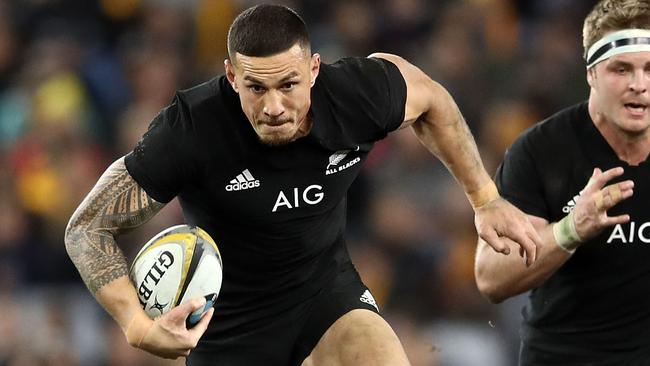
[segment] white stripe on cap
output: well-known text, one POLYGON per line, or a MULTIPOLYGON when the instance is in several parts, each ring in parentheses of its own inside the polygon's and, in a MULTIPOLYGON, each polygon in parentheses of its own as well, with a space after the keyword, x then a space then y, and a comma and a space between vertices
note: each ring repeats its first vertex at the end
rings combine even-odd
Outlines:
POLYGON ((650 51, 650 30, 646 29, 625 29, 614 32, 608 34, 593 44, 589 49, 587 53, 587 70, 600 62, 615 55, 632 52, 650 51), (592 60, 595 54, 606 50, 606 51, 592 60))

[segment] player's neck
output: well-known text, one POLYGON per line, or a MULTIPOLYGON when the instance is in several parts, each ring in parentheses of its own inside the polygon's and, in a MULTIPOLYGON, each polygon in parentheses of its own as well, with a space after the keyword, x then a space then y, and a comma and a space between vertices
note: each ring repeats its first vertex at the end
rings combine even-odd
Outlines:
POLYGON ((606 118, 596 111, 591 102, 589 105, 589 113, 595 126, 616 154, 618 158, 631 166, 635 166, 645 161, 650 153, 650 131, 646 130, 639 133, 633 133, 622 129, 614 123, 606 120, 606 118))

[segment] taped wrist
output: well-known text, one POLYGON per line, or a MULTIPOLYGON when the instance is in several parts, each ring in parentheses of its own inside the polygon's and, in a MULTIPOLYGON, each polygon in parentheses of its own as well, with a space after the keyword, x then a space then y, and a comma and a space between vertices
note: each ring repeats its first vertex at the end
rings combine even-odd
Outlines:
POLYGON ((144 312, 138 311, 133 317, 126 330, 126 334, 127 342, 131 345, 135 347, 140 348, 142 342, 145 337, 149 332, 152 326, 153 326, 153 322, 144 312))
POLYGON ((467 193, 466 194, 473 208, 478 208, 500 197, 498 190, 494 182, 490 181, 490 183, 473 192, 467 193))
POLYGON ((582 242, 582 240, 579 236, 575 227, 574 216, 574 212, 572 211, 557 223, 553 224, 553 234, 557 245, 569 253, 573 253, 582 242))

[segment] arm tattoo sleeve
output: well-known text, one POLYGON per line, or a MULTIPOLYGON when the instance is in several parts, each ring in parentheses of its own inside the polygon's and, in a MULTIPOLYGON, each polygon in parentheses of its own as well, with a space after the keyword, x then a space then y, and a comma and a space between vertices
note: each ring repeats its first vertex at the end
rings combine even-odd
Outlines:
POLYGON ((66 229, 65 238, 66 249, 71 259, 77 268, 84 282, 94 295, 103 286, 120 277, 128 274, 126 259, 117 245, 115 236, 145 223, 165 206, 153 199, 135 182, 126 169, 122 157, 109 167, 72 216, 66 229))

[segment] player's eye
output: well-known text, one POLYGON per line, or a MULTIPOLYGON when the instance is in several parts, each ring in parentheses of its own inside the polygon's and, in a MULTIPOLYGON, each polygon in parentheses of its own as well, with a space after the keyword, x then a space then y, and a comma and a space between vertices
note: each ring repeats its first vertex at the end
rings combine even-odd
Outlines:
POLYGON ((290 91, 294 88, 297 83, 298 82, 288 82, 284 84, 283 84, 281 88, 285 91, 290 91))
POLYGON ((629 70, 629 69, 630 68, 625 65, 618 65, 614 67, 614 71, 618 74, 622 75, 626 74, 629 70))
POLYGON ((263 87, 259 85, 253 84, 255 85, 252 85, 248 86, 249 90, 256 94, 260 94, 264 92, 265 92, 266 89, 263 87))

